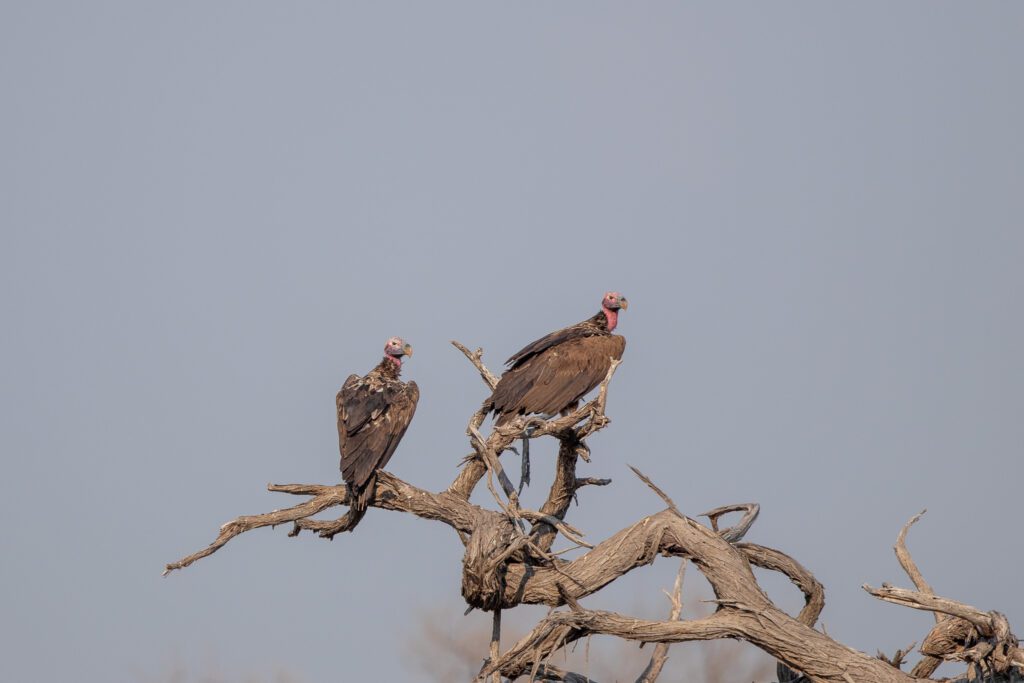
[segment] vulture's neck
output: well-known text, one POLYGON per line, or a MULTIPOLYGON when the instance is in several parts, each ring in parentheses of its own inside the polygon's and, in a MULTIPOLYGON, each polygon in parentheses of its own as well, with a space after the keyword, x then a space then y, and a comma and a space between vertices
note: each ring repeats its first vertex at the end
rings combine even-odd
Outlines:
POLYGON ((601 312, 596 315, 592 319, 601 329, 609 333, 615 330, 617 323, 618 311, 602 307, 601 312))
POLYGON ((374 372, 384 379, 398 379, 401 371, 401 359, 385 355, 379 364, 374 368, 374 372))

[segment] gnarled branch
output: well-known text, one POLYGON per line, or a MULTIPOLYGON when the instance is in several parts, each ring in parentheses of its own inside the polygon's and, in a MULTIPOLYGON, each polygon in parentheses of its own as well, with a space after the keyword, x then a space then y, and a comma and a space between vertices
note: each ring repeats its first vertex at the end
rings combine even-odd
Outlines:
MULTIPOLYGON (((349 493, 346 485, 287 484, 283 485, 269 484, 268 491, 312 496, 311 500, 292 507, 263 514, 241 516, 221 526, 219 535, 209 546, 178 561, 166 565, 164 575, 187 566, 214 553, 238 535, 255 529, 289 523, 303 524, 305 528, 315 528, 310 517, 331 507, 349 504, 349 493)), ((458 531, 471 532, 484 510, 446 492, 434 494, 410 485, 385 471, 379 471, 371 504, 375 507, 410 513, 423 518, 444 522, 458 531)))
MULTIPOLYGON (((480 677, 495 680, 529 674, 540 679, 592 683, 587 677, 553 668, 548 660, 555 651, 589 634, 607 634, 634 641, 659 643, 640 681, 653 682, 664 664, 668 643, 733 637, 750 642, 779 660, 779 681, 908 683, 916 678, 898 670, 906 652, 880 659, 852 650, 813 628, 824 605, 824 589, 809 571, 782 551, 743 541, 761 511, 756 503, 723 506, 707 512, 710 528, 684 515, 669 495, 634 467, 634 472, 660 496, 669 509, 647 516, 593 546, 564 518, 578 489, 586 485, 605 486, 610 480, 576 476, 577 458, 589 456, 585 438, 611 423, 605 414, 608 386, 619 362, 614 360, 596 398, 560 417, 519 416, 484 437, 479 430, 485 416, 479 410, 470 420, 468 429, 474 453, 465 459, 458 475, 446 491, 434 493, 415 487, 386 472, 378 472, 369 506, 407 513, 445 523, 457 531, 466 548, 463 563, 463 596, 471 606, 494 611, 492 649, 480 677), (641 620, 608 611, 585 609, 578 602, 635 569, 652 563, 659 554, 693 562, 708 580, 715 594, 716 612, 702 619, 680 620, 682 566, 672 597, 673 609, 667 621, 641 620), (520 508, 517 494, 503 472, 499 457, 528 429, 531 438, 550 436, 560 441, 554 479, 545 504, 537 511, 520 508), (530 632, 503 654, 499 652, 500 612, 522 604, 542 604, 570 609, 553 611, 530 632), (796 617, 781 611, 758 585, 751 566, 784 573, 802 592, 806 603, 796 617), (488 509, 468 502, 474 489, 486 474, 499 510, 488 509), (549 551, 558 532, 587 552, 571 560, 560 559, 549 551), (744 513, 737 524, 720 530, 719 519, 731 511, 744 513), (529 534, 519 527, 525 521, 534 524, 529 534), (493 486, 497 478, 505 498, 493 486)), ((980 671, 1003 680, 1024 670, 1024 655, 1004 616, 936 596, 906 550, 906 533, 920 514, 903 526, 895 547, 897 557, 918 590, 864 588, 874 596, 892 603, 933 612, 938 622, 922 643, 924 658, 911 673, 930 675, 941 660, 968 662, 968 676, 980 671)), ((346 485, 287 484, 267 486, 270 491, 310 497, 299 505, 258 515, 241 516, 223 525, 211 545, 165 567, 165 574, 213 554, 237 535, 263 527, 292 523, 291 536, 308 529, 328 538, 352 527, 349 513, 336 520, 313 520, 314 515, 351 502, 346 485)), ((482 353, 453 342, 474 365, 492 391, 498 380, 482 363, 482 353)))

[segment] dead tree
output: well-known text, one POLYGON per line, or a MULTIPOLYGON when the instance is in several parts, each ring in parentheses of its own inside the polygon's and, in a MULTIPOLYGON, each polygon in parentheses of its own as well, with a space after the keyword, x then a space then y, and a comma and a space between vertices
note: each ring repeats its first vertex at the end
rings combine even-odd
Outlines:
MULTIPOLYGON (((1024 680, 1024 653, 1002 613, 982 611, 933 594, 905 547, 906 530, 921 517, 917 515, 902 528, 895 548, 898 559, 917 590, 863 587, 871 595, 894 604, 934 612, 936 623, 919 648, 924 656, 909 673, 900 669, 909 648, 875 658, 839 643, 814 627, 824 605, 824 589, 811 573, 785 552, 741 541, 760 513, 757 503, 724 506, 700 515, 710 519, 706 526, 683 514, 669 496, 637 470, 633 470, 663 499, 668 509, 647 516, 593 546, 565 518, 571 502, 580 487, 609 485, 610 480, 576 477, 578 458, 590 459, 586 438, 611 423, 604 413, 609 383, 619 363, 614 362, 595 399, 568 414, 547 420, 534 416, 518 417, 484 437, 479 430, 485 416, 479 411, 471 417, 467 431, 473 452, 464 458, 459 474, 446 490, 432 493, 380 471, 370 505, 445 523, 454 529, 464 545, 462 595, 469 607, 493 612, 493 639, 477 680, 498 682, 527 676, 529 680, 589 682, 588 677, 550 665, 551 654, 590 634, 606 634, 633 641, 658 643, 650 662, 637 681, 656 681, 671 643, 726 638, 748 641, 778 660, 779 683, 906 683, 931 677, 943 661, 965 662, 967 671, 950 682, 1024 680), (660 554, 692 562, 711 584, 717 609, 707 617, 680 621, 678 583, 669 620, 653 621, 582 607, 578 602, 638 567, 651 564, 660 554), (560 443, 549 496, 538 511, 521 507, 515 487, 502 469, 500 458, 527 429, 532 439, 550 436, 560 443), (544 604, 554 609, 525 636, 502 653, 499 649, 501 612, 523 604, 544 604), (795 617, 779 609, 760 587, 751 568, 755 566, 784 574, 805 595, 805 606, 795 617), (587 552, 569 561, 550 551, 558 534, 587 552), (497 505, 493 510, 469 502, 470 495, 483 479, 497 505), (719 529, 719 518, 734 511, 744 513, 735 525, 719 529)), ((208 547, 166 566, 165 574, 212 554, 240 533, 291 522, 291 537, 306 529, 328 539, 348 528, 345 516, 329 522, 312 516, 350 501, 346 485, 271 484, 268 490, 310 497, 294 507, 257 515, 241 516, 223 525, 217 538, 208 547)), ((491 390, 498 379, 482 364, 481 355, 453 342, 475 366, 491 390)))

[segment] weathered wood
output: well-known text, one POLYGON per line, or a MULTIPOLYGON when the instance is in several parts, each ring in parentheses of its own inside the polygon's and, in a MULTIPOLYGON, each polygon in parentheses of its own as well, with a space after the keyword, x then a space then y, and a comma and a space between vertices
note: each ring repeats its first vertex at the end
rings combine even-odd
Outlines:
MULTIPOLYGON (((221 526, 219 535, 209 546, 178 561, 166 565, 164 574, 187 567, 198 560, 211 555, 241 533, 264 527, 292 523, 296 526, 290 535, 295 535, 301 529, 320 531, 324 537, 330 537, 334 523, 308 519, 312 516, 332 507, 348 504, 350 498, 347 486, 340 484, 331 486, 310 484, 269 484, 268 491, 313 496, 310 500, 293 507, 262 514, 241 516, 221 526)), ((488 512, 448 492, 432 493, 408 484, 387 472, 379 471, 371 506, 391 510, 410 513, 423 518, 443 522, 457 530, 468 533, 476 526, 478 515, 488 512)))
MULTIPOLYGON (((780 550, 741 541, 757 519, 760 508, 756 503, 723 506, 707 512, 708 527, 683 514, 668 494, 638 470, 634 470, 670 508, 647 516, 593 546, 566 518, 577 490, 584 485, 606 486, 610 480, 576 477, 577 459, 590 453, 584 439, 611 423, 604 413, 615 361, 594 400, 564 415, 549 419, 523 415, 493 429, 486 438, 479 432, 484 417, 479 410, 471 417, 467 431, 474 452, 464 459, 458 475, 445 492, 426 491, 380 470, 368 505, 445 523, 454 529, 464 544, 462 595, 471 607, 494 611, 491 649, 478 680, 514 679, 527 674, 531 679, 593 683, 588 677, 552 666, 548 660, 559 649, 589 634, 608 634, 632 641, 659 643, 639 681, 652 683, 663 668, 669 643, 724 638, 745 639, 779 661, 779 682, 906 683, 931 675, 941 661, 965 661, 970 669, 958 682, 983 673, 996 682, 1024 675, 1024 655, 1003 614, 984 611, 935 595, 906 549, 906 532, 921 516, 915 516, 901 529, 895 549, 898 559, 918 590, 864 587, 875 597, 900 605, 934 612, 937 623, 922 643, 923 658, 910 675, 899 670, 907 651, 881 659, 850 649, 814 628, 824 604, 824 589, 811 572, 780 550), (667 621, 642 620, 612 612, 584 609, 579 602, 637 568, 653 563, 659 555, 691 561, 712 585, 717 610, 703 619, 680 620, 682 567, 672 596, 672 610, 667 621), (517 494, 503 474, 499 457, 529 428, 532 439, 549 436, 560 441, 554 479, 546 500, 538 511, 520 508, 517 494), (552 612, 506 652, 500 653, 500 612, 526 603, 569 608, 552 612), (805 605, 795 617, 780 610, 757 584, 752 565, 784 574, 804 593, 805 605), (559 533, 587 552, 571 560, 559 559, 549 551, 559 533), (489 509, 468 501, 484 476, 499 509, 489 509), (742 511, 742 519, 731 527, 719 529, 720 516, 742 511), (524 521, 534 525, 525 533, 524 521)), ((310 497, 296 506, 263 514, 241 516, 223 525, 211 545, 165 567, 165 574, 213 554, 238 535, 261 527, 291 524, 290 536, 307 529, 329 539, 349 525, 348 513, 336 520, 314 520, 313 515, 352 502, 346 485, 288 484, 268 486, 269 491, 310 497)), ((490 390, 497 380, 482 362, 482 353, 453 342, 475 366, 490 390)))
MULTIPOLYGON (((669 643, 658 643, 647 666, 638 678, 636 683, 654 683, 659 677, 668 658, 669 643)), ((676 621, 680 619, 683 605, 682 600, 682 584, 687 561, 683 559, 679 566, 672 593, 666 593, 672 605, 669 617, 669 621, 676 621)))
MULTIPOLYGON (((513 647, 493 667, 499 667, 504 676, 512 678, 523 673, 525 665, 547 656, 551 651, 587 634, 604 634, 646 642, 677 642, 723 638, 741 638, 761 648, 791 668, 802 672, 812 681, 846 683, 847 679, 880 683, 909 683, 911 677, 868 655, 847 648, 778 609, 761 590, 753 576, 747 554, 704 525, 666 510, 623 530, 582 557, 561 567, 562 572, 576 580, 573 584, 561 583, 550 570, 539 570, 525 577, 518 595, 523 603, 540 599, 548 604, 565 604, 567 596, 575 600, 593 592, 636 567, 648 563, 660 554, 689 557, 707 578, 715 594, 719 611, 707 618, 689 621, 646 621, 602 611, 578 610, 551 613, 528 637, 513 647)), ((769 559, 765 552, 757 556, 764 564, 784 564, 777 555, 769 559)), ((508 589, 515 590, 514 567, 509 568, 508 589)), ((799 575, 795 563, 785 563, 793 575, 799 575)), ((757 555, 760 547, 750 549, 757 555)))

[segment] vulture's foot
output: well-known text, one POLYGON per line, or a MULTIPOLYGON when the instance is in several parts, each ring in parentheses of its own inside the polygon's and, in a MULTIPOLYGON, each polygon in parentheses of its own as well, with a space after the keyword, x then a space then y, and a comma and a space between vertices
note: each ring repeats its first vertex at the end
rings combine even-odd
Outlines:
POLYGON ((532 428, 524 429, 524 435, 522 439, 521 472, 521 477, 518 492, 520 495, 524 487, 529 485, 530 481, 529 439, 528 432, 532 432, 532 428))

